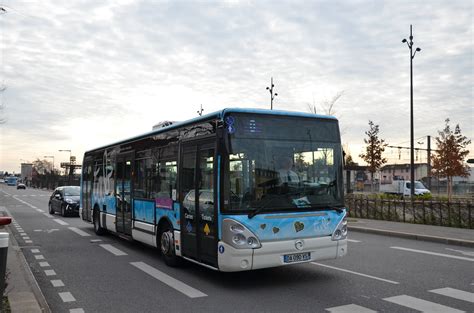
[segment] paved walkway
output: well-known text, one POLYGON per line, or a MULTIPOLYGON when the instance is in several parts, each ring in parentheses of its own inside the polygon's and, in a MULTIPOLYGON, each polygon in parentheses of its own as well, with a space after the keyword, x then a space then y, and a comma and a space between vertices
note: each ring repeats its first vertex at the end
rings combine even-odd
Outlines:
POLYGON ((366 219, 354 218, 349 218, 349 231, 355 231, 371 233, 420 240, 437 242, 472 247, 474 247, 474 229, 465 229, 450 227, 428 225, 405 223, 366 219))

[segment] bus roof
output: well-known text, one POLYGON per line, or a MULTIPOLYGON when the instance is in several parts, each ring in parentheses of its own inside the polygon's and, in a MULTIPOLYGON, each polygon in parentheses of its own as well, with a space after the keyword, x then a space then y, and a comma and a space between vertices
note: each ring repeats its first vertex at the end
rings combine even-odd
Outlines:
POLYGON ((269 115, 284 116, 299 117, 321 119, 338 120, 333 116, 293 111, 276 110, 243 108, 225 108, 225 109, 180 122, 175 123, 165 127, 158 129, 120 141, 95 148, 85 152, 85 154, 121 144, 142 139, 174 129, 189 125, 214 119, 219 119, 223 120, 224 116, 231 113, 239 113, 256 114, 269 115))

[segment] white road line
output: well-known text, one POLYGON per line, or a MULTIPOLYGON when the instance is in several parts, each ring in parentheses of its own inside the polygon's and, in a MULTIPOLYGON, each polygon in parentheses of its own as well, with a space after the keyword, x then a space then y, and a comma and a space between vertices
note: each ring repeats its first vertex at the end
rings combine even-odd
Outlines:
POLYGON ((42 230, 41 229, 38 229, 34 230, 34 232, 42 232, 42 230))
POLYGON ((151 276, 159 280, 169 286, 191 298, 205 297, 208 296, 204 293, 178 280, 154 268, 143 262, 131 262, 130 264, 141 270, 151 276))
POLYGON ((13 198, 24 204, 25 204, 30 207, 34 209, 36 209, 38 208, 29 203, 23 200, 17 198, 17 196, 13 196, 13 198))
POLYGON ((25 240, 25 243, 33 243, 33 241, 31 240, 25 240))
POLYGON ((20 236, 26 236, 27 234, 23 232, 18 234, 20 234, 20 236))
POLYGON ((352 271, 345 269, 335 267, 319 263, 313 262, 311 262, 312 264, 320 266, 325 267, 332 269, 357 275, 381 281, 386 282, 393 284, 399 284, 399 282, 389 280, 377 277, 374 276, 361 273, 352 271))
POLYGON ((102 240, 100 239, 94 239, 90 240, 91 243, 102 242, 102 240))
POLYGON ((55 276, 56 274, 57 273, 53 270, 46 270, 44 271, 46 276, 55 276))
POLYGON ((70 309, 69 312, 72 313, 85 313, 85 311, 81 308, 77 308, 75 309, 70 309))
POLYGON ((61 281, 63 280, 51 280, 51 282, 54 288, 55 287, 63 287, 65 286, 63 282, 61 281))
POLYGON ((42 255, 34 255, 35 259, 38 260, 43 260, 46 258, 42 255))
POLYGON ((348 239, 346 240, 349 242, 359 243, 362 242, 358 240, 348 239))
POLYGON ((72 302, 76 301, 76 300, 70 292, 60 292, 59 295, 61 298, 63 302, 72 302))
POLYGON ((41 251, 38 249, 31 249, 31 252, 34 253, 38 253, 41 251))
POLYGON ((48 267, 51 265, 47 262, 39 262, 39 266, 42 267, 48 267))
POLYGON ((428 291, 430 292, 446 296, 460 300, 467 301, 473 303, 474 303, 474 293, 472 293, 447 287, 449 288, 442 288, 428 291))
POLYGON ((460 250, 456 249, 446 248, 446 250, 460 253, 467 256, 474 256, 474 251, 468 251, 460 250))
POLYGON ((67 226, 68 225, 70 225, 68 223, 60 219, 54 219, 52 220, 61 225, 67 226))
POLYGON ((42 213, 43 215, 49 218, 53 218, 53 216, 47 213, 42 213))
POLYGON ((128 254, 116 248, 109 244, 101 244, 100 246, 106 250, 117 256, 121 256, 126 255, 128 254))
POLYGON ((432 302, 420 299, 406 295, 394 296, 396 297, 384 298, 383 300, 397 304, 406 307, 423 312, 430 312, 451 313, 461 313, 465 311, 459 310, 432 302))
POLYGON ((467 261, 474 262, 474 258, 470 258, 458 256, 455 256, 447 254, 438 253, 422 250, 413 249, 400 247, 394 246, 393 246, 389 248, 395 249, 412 252, 425 254, 438 256, 450 258, 467 261))
POLYGON ((326 309, 326 311, 328 311, 332 313, 376 313, 376 311, 371 310, 364 307, 353 304, 349 304, 351 305, 346 305, 342 306, 334 307, 326 309))
POLYGON ((68 227, 70 230, 76 233, 81 236, 85 237, 86 236, 91 236, 91 235, 85 232, 78 228, 74 227, 68 227))
POLYGON ((41 209, 36 209, 36 211, 43 213, 45 211, 41 209))
POLYGON ((30 237, 26 236, 21 237, 25 240, 30 240, 30 237))

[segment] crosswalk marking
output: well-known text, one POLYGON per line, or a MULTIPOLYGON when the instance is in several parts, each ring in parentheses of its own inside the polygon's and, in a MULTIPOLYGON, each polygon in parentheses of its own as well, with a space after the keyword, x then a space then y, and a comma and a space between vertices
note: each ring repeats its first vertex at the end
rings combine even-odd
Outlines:
POLYGON ((91 235, 85 232, 78 228, 74 227, 69 227, 70 230, 76 233, 81 236, 85 237, 86 236, 91 236, 91 235))
POLYGON ((69 225, 68 223, 60 219, 54 219, 52 220, 61 225, 67 226, 65 225, 69 225))
POLYGON ((328 311, 332 313, 375 313, 377 312, 366 308, 358 305, 352 304, 348 305, 340 306, 326 309, 326 311, 328 311))
POLYGON ((474 293, 472 293, 452 288, 442 288, 438 289, 428 291, 430 292, 446 296, 460 300, 467 301, 473 303, 474 303, 474 293))
POLYGON ((417 298, 406 295, 401 295, 399 296, 384 298, 383 300, 397 304, 406 307, 423 312, 442 313, 461 313, 465 311, 459 310, 446 306, 432 302, 417 298))

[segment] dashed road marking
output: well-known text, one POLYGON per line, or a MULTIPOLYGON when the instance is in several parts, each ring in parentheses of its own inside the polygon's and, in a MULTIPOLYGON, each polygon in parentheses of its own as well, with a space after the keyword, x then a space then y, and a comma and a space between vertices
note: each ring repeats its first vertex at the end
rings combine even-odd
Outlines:
POLYGON ((34 255, 35 259, 38 260, 43 260, 46 258, 42 255, 34 255))
POLYGON ((389 283, 394 284, 399 284, 399 282, 389 280, 377 277, 370 275, 365 274, 357 272, 331 266, 319 263, 313 262, 310 263, 312 264, 340 271, 349 273, 364 277, 373 279, 389 283))
POLYGON ((21 237, 25 240, 30 240, 31 238, 27 236, 26 236, 21 237))
POLYGON ((47 262, 39 262, 39 266, 42 267, 48 267, 51 265, 47 262))
POLYGON ((53 216, 47 213, 41 213, 48 218, 53 218, 53 216))
POLYGON ((399 296, 384 298, 383 300, 397 304, 406 307, 423 312, 433 312, 454 313, 460 313, 465 311, 459 310, 446 306, 432 302, 417 298, 406 295, 401 295, 399 296))
POLYGON ((328 308, 325 310, 333 313, 375 313, 377 312, 366 308, 358 305, 352 304, 348 304, 350 305, 345 305, 336 307, 328 308))
POLYGON ((143 262, 131 262, 130 264, 146 273, 151 276, 171 287, 180 292, 191 298, 206 297, 206 294, 188 285, 154 268, 143 262))
POLYGON ((36 209, 36 211, 43 213, 45 211, 41 209, 36 209))
POLYGON ((432 255, 444 257, 449 258, 474 262, 474 258, 470 258, 458 256, 455 256, 447 254, 437 253, 429 251, 421 250, 407 248, 401 247, 393 246, 389 248, 400 250, 418 253, 432 255))
POLYGON ((61 298, 63 302, 72 302, 76 301, 76 300, 70 292, 62 292, 60 293, 59 294, 59 295, 61 298))
POLYGON ((54 219, 52 220, 59 224, 65 226, 69 225, 70 224, 60 219, 54 219))
POLYGON ((467 301, 473 303, 474 303, 474 293, 472 293, 447 287, 449 288, 442 288, 433 290, 429 290, 429 293, 430 292, 446 296, 460 300, 467 301))
POLYGON ((91 239, 90 242, 92 243, 101 242, 104 240, 100 239, 91 239))
POLYGON ((63 287, 65 286, 63 282, 61 281, 63 280, 51 280, 51 282, 54 288, 55 287, 63 287))
POLYGON ((81 236, 85 237, 86 236, 91 236, 91 235, 76 227, 68 227, 70 230, 76 233, 81 236))
POLYGON ((38 253, 41 251, 38 249, 31 249, 31 252, 34 253, 38 253))
POLYGON ((75 309, 70 309, 69 312, 72 313, 85 313, 85 311, 81 308, 77 308, 75 309))
POLYGON ((26 240, 23 242, 27 243, 31 243, 30 244, 34 242, 31 240, 26 240))
POLYGON ((53 270, 46 270, 44 271, 46 276, 55 276, 56 274, 57 273, 53 270))
POLYGON ((30 207, 34 209, 36 209, 38 208, 33 205, 25 201, 18 198, 16 197, 18 196, 13 196, 13 198, 22 203, 25 204, 30 207))
POLYGON ((109 244, 101 244, 100 246, 106 250, 117 256, 121 256, 126 255, 128 254, 116 248, 109 244))
POLYGON ((359 243, 362 241, 351 239, 347 239, 348 242, 359 243))

